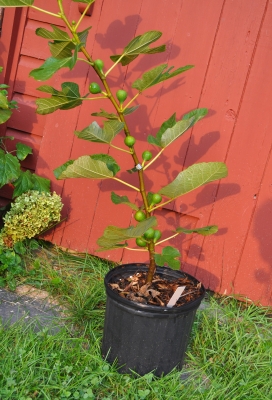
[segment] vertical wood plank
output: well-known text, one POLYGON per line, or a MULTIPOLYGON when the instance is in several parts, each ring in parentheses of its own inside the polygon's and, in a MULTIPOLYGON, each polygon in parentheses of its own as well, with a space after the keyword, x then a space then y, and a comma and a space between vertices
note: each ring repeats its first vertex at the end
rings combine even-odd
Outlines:
MULTIPOLYGON (((234 292, 243 295, 260 304, 267 306, 272 304, 272 255, 271 251, 272 235, 271 225, 272 223, 272 180, 271 176, 272 166, 272 145, 269 152, 267 163, 265 167, 264 176, 258 187, 258 192, 254 195, 256 206, 253 213, 249 230, 246 239, 241 258, 234 281, 234 292)), ((270 135, 267 130, 267 135, 270 135)))
MULTIPOLYGON (((164 18, 167 6, 165 2, 161 1, 157 2, 149 1, 147 6, 146 2, 138 2, 137 7, 130 16, 131 4, 125 9, 125 21, 129 22, 129 28, 122 34, 122 45, 121 50, 133 37, 144 33, 149 30, 162 30, 164 40, 160 39, 159 43, 164 43, 167 39, 171 44, 176 24, 176 16, 172 9, 168 11, 169 19, 173 22, 169 25, 164 18), (150 13, 152 9, 152 21, 150 21, 150 13)), ((121 185, 112 185, 107 182, 103 182, 99 196, 99 206, 94 221, 89 243, 89 248, 91 249, 99 236, 101 236, 109 221, 114 225, 126 227, 134 223, 133 214, 132 210, 121 205, 117 206, 111 204, 109 196, 111 189, 121 195, 127 195, 133 203, 137 197, 137 193, 127 189, 121 185)), ((124 86, 132 98, 136 93, 130 87, 133 81, 137 79, 146 69, 151 69, 155 64, 166 62, 170 54, 164 53, 155 55, 149 56, 140 56, 132 63, 128 66, 126 74, 127 78, 126 82, 121 81, 119 73, 123 67, 119 67, 114 72, 113 79, 117 79, 117 83, 116 90, 124 86)), ((128 118, 128 123, 131 130, 131 134, 136 137, 137 142, 136 147, 139 156, 146 147, 146 143, 142 143, 142 135, 149 127, 149 121, 147 120, 146 107, 151 105, 152 113, 154 112, 156 103, 152 97, 143 95, 140 100, 140 109, 133 115, 128 118), (144 121, 146 121, 146 125, 144 127, 144 121)), ((130 183, 137 186, 138 182, 137 174, 130 175, 124 171, 133 167, 130 155, 121 156, 112 150, 108 153, 112 155, 116 154, 119 159, 123 171, 122 176, 124 180, 129 180, 130 183)), ((129 262, 125 255, 122 256, 123 250, 107 252, 100 254, 106 258, 113 258, 118 261, 122 258, 122 262, 129 262)), ((140 261, 146 261, 147 257, 146 252, 126 252, 124 253, 140 261)), ((118 137, 116 142, 117 146, 124 147, 123 141, 124 136, 118 137)), ((179 10, 181 2, 179 0, 175 5, 179 10)), ((130 241, 130 246, 135 247, 135 241, 130 241)), ((125 76, 122 73, 121 80, 125 76)))
MULTIPOLYGON (((189 194, 186 198, 189 204, 188 211, 199 218, 200 226, 208 224, 217 224, 220 228, 218 235, 205 238, 199 236, 194 239, 187 262, 183 268, 191 270, 190 259, 198 261, 197 277, 213 290, 218 290, 221 282, 213 279, 214 275, 220 278, 221 273, 228 277, 228 286, 231 280, 229 273, 236 265, 234 260, 236 252, 232 247, 237 238, 237 233, 230 235, 232 220, 234 225, 237 220, 236 204, 237 198, 242 204, 245 200, 241 194, 241 187, 244 183, 240 174, 236 175, 237 160, 243 158, 249 146, 248 131, 244 125, 240 125, 240 109, 259 33, 266 7, 266 1, 249 3, 243 0, 235 2, 228 0, 225 4, 222 14, 200 101, 200 106, 207 106, 210 110, 210 117, 203 120, 195 126, 185 162, 185 165, 189 165, 193 162, 210 161, 226 161, 229 169, 229 177, 221 181, 219 193, 217 183, 210 184, 192 196, 189 194), (237 135, 241 142, 235 145, 233 140, 237 135), (229 159, 230 151, 233 151, 233 159, 229 159), (230 263, 227 257, 233 259, 230 263), (213 210, 210 218, 211 206, 213 210)), ((247 229, 249 216, 245 216, 245 230, 247 229)), ((249 173, 247 173, 247 182, 251 180, 249 173)))
MULTIPOLYGON (((66 247, 72 235, 73 239, 73 246, 82 251, 87 250, 93 254, 97 247, 96 242, 97 238, 102 234, 105 227, 109 224, 115 225, 122 222, 128 225, 131 215, 131 210, 125 210, 118 216, 110 199, 110 191, 115 189, 116 185, 109 181, 107 182, 83 179, 81 182, 73 180, 66 181, 64 186, 66 191, 74 194, 71 197, 71 206, 73 210, 72 217, 68 222, 62 238, 61 244, 66 247), (78 233, 74 234, 75 228, 78 233)), ((102 16, 97 22, 95 32, 96 42, 90 43, 89 48, 94 59, 100 58, 105 62, 105 70, 112 65, 109 57, 113 54, 118 54, 118 51, 128 43, 135 34, 139 18, 138 14, 141 6, 142 0, 127 4, 120 0, 113 2, 108 1, 102 3, 102 16), (119 47, 117 50, 117 43, 119 47)), ((109 152, 124 169, 131 169, 130 157, 124 157, 122 153, 114 151, 110 152, 106 145, 91 143, 81 140, 75 139, 71 156, 73 159, 84 154, 89 154, 109 152)), ((102 108, 111 111, 107 101, 97 101, 85 103, 81 108, 77 129, 80 130, 89 125, 95 119, 89 114, 102 108)), ((86 89, 92 81, 97 79, 92 68, 85 83, 86 89)), ((111 259, 120 261, 121 251, 111 252, 111 259)), ((116 80, 113 86, 117 89, 124 83, 116 80)), ((130 191, 124 190, 120 187, 116 191, 122 190, 122 194, 126 194, 130 197, 130 191)), ((114 142, 124 148, 123 139, 114 142)), ((94 7, 93 18, 98 12, 100 18, 100 10, 94 7)), ((114 71, 112 80, 115 80, 119 75, 114 71)), ((99 256, 107 258, 108 254, 99 253, 99 256)), ((103 120, 98 121, 102 126, 103 120)))
MULTIPOLYGON (((176 111, 179 120, 182 114, 196 107, 205 75, 206 67, 212 47, 214 34, 215 34, 223 2, 219 1, 212 1, 208 3, 204 1, 180 2, 171 7, 165 2, 156 14, 158 27, 163 23, 166 12, 172 23, 162 27, 163 35, 167 42, 166 58, 159 63, 170 63, 167 65, 178 67, 190 64, 199 66, 199 70, 194 69, 187 72, 179 77, 175 78, 175 82, 166 82, 147 91, 140 100, 150 112, 143 121, 137 130, 142 137, 143 132, 155 135, 162 123, 176 111), (203 12, 207 17, 203 21, 203 12)), ((179 148, 182 139, 174 145, 169 147, 147 173, 147 189, 155 192, 172 180, 181 169, 182 161, 179 148)), ((149 2, 144 4, 142 12, 146 12, 142 17, 143 24, 147 27, 150 23, 150 9, 158 8, 156 1, 151 8, 149 2)), ((124 251, 123 262, 130 262, 134 260, 145 261, 147 256, 140 253, 135 256, 134 252, 124 251)), ((181 235, 169 244, 176 245, 183 254, 185 260, 186 243, 188 239, 181 235)), ((159 217, 158 212, 159 229, 165 230, 165 237, 169 236, 170 225, 174 230, 175 226, 159 217)), ((186 211, 175 208, 172 215, 179 215, 175 222, 177 226, 187 226, 181 213, 186 211)), ((147 147, 155 155, 157 150, 151 146, 147 147)), ((192 218, 187 215, 186 223, 192 218)), ((191 132, 187 132, 187 139, 191 132)), ((170 205, 166 208, 172 209, 170 205)), ((162 250, 157 247, 158 252, 162 250)))
MULTIPOLYGON (((272 60, 271 24, 272 12, 272 5, 269 3, 261 31, 259 41, 245 93, 238 122, 229 152, 227 160, 231 167, 231 174, 230 179, 239 181, 241 188, 240 193, 232 199, 232 205, 228 200, 224 207, 230 208, 231 218, 228 218, 228 233, 225 238, 225 243, 227 247, 222 277, 221 291, 229 293, 234 292, 243 294, 256 301, 261 301, 264 305, 271 304, 271 281, 272 277, 271 264, 271 243, 269 243, 272 219, 271 210, 271 135, 272 125, 270 116, 271 90, 272 79, 270 72, 272 60)), ((220 210, 216 210, 217 215, 220 220, 225 219, 220 210)), ((224 185, 219 192, 222 197, 225 193, 224 185)))

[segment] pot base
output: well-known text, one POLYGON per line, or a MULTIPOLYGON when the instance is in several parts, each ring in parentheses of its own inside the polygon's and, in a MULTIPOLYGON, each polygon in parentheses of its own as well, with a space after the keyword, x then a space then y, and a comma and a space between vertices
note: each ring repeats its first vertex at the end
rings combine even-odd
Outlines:
MULTIPOLYGON (((188 343, 196 311, 206 293, 204 287, 202 294, 198 299, 179 307, 170 308, 146 305, 130 301, 121 297, 110 289, 108 285, 111 281, 119 276, 132 275, 140 270, 147 270, 147 265, 143 264, 130 264, 122 266, 116 267, 107 274, 105 278, 105 284, 107 295, 106 313, 105 320, 104 333, 102 345, 102 355, 108 362, 112 363, 116 361, 121 373, 129 373, 135 370, 140 376, 152 371, 155 375, 160 376, 168 373, 176 367, 181 369, 188 343)), ((180 271, 175 271, 168 268, 158 267, 156 273, 171 279, 179 278, 183 276, 190 277, 196 284, 200 284, 196 279, 180 271)))

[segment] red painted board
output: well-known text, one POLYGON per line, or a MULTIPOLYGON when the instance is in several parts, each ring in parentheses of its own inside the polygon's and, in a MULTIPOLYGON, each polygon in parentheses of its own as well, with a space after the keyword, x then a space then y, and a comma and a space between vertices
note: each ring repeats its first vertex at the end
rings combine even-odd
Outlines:
MULTIPOLYGON (((119 54, 127 43, 134 37, 149 30, 158 30, 163 29, 165 25, 160 18, 165 11, 165 3, 158 7, 154 8, 154 2, 149 2, 149 7, 154 11, 152 21, 147 28, 144 23, 146 10, 144 3, 136 2, 132 11, 131 4, 124 7, 124 2, 119 2, 119 8, 125 17, 123 20, 116 22, 113 17, 113 21, 108 28, 108 21, 105 17, 102 24, 105 31, 103 47, 107 50, 108 56, 112 54, 119 54), (113 36, 113 32, 118 34, 113 36)), ((91 252, 96 246, 96 241, 98 237, 102 235, 104 230, 110 221, 114 225, 122 227, 129 227, 132 219, 132 210, 123 206, 113 206, 110 200, 110 192, 113 191, 120 195, 127 195, 133 203, 137 196, 136 192, 116 183, 102 182, 101 189, 99 196, 99 204, 95 215, 88 247, 91 252)), ((131 98, 135 93, 131 88, 131 83, 138 78, 143 68, 138 66, 147 64, 149 68, 159 63, 167 61, 167 53, 160 54, 147 57, 140 57, 134 62, 128 66, 126 74, 127 80, 124 85, 123 79, 124 75, 118 75, 124 67, 118 66, 110 76, 116 88, 114 91, 124 87, 128 92, 131 98)), ((137 149, 139 155, 147 147, 141 141, 141 137, 138 133, 140 128, 138 123, 146 120, 146 113, 145 104, 141 104, 140 109, 133 115, 128 118, 129 129, 132 127, 131 134, 135 136, 137 140, 137 149)), ((110 148, 109 154, 118 159, 122 168, 121 178, 133 185, 138 185, 138 179, 137 174, 131 175, 126 172, 126 170, 134 167, 130 155, 119 153, 110 148)), ((100 253, 102 257, 119 260, 122 255, 122 250, 100 253)), ((124 148, 124 134, 117 136, 114 144, 124 148)), ((112 15, 113 4, 109 2, 104 10, 106 15, 112 15)), ((166 38, 169 31, 173 31, 173 27, 168 25, 166 33, 166 38)), ((97 43, 96 47, 99 52, 101 43, 97 43)), ((160 39, 158 44, 162 44, 166 40, 160 39)), ((118 15, 118 9, 113 11, 118 15)), ((169 19, 173 15, 169 13, 169 19)))
POLYGON ((256 204, 247 236, 241 259, 234 282, 234 292, 243 295, 260 304, 267 306, 272 304, 272 254, 271 250, 272 236, 271 223, 272 225, 272 176, 271 174, 272 168, 271 145, 268 161, 265 167, 264 175, 260 185, 259 190, 256 194, 255 204, 256 204))
POLYGON ((28 20, 25 28, 23 41, 21 49, 21 55, 26 56, 32 57, 40 60, 44 60, 52 56, 50 52, 49 46, 47 45, 48 39, 43 38, 35 34, 36 29, 43 28, 48 30, 53 31, 52 27, 46 23, 29 19, 28 20))
MULTIPOLYGON (((164 82, 159 92, 156 87, 146 92, 146 96, 149 101, 146 105, 151 109, 150 124, 146 124, 148 133, 155 134, 163 122, 167 119, 176 111, 178 120, 182 114, 197 106, 197 99, 199 98, 209 56, 207 49, 212 49, 213 35, 216 31, 218 20, 223 2, 210 2, 207 9, 207 3, 200 1, 191 3, 180 2, 178 6, 170 9, 173 14, 169 19, 173 21, 166 34, 172 34, 170 41, 166 35, 168 46, 167 60, 170 67, 174 64, 175 68, 189 64, 199 65, 199 70, 192 69, 171 82, 164 82), (207 18, 203 21, 203 11, 207 11, 207 18), (155 103, 156 96, 161 96, 155 103), (193 13, 193 19, 189 16, 193 13)), ((147 173, 148 177, 148 186, 150 190, 156 191, 171 181, 181 169, 183 159, 180 155, 179 147, 182 141, 186 143, 191 134, 187 131, 185 140, 180 139, 175 145, 166 149, 161 157, 155 162, 147 173)), ((187 254, 187 245, 193 238, 180 235, 169 243, 179 248, 185 261, 187 254)), ((176 227, 172 225, 173 229, 178 226, 187 226, 191 224, 191 228, 195 225, 194 218, 186 214, 187 224, 180 218, 175 218, 176 227)), ((145 3, 146 14, 143 23, 148 26, 150 11, 145 3)), ((135 256, 126 250, 123 260, 127 262, 135 256)), ((161 219, 160 223, 163 228, 169 229, 170 221, 161 219)), ((183 215, 179 212, 187 212, 183 207, 183 210, 176 209, 175 215, 183 215)), ((151 147, 154 156, 158 150, 151 147)), ((164 208, 173 208, 171 203, 164 208)), ((169 12, 163 10, 162 15, 169 12)), ((166 27, 162 29, 164 33, 166 27)))
MULTIPOLYGON (((227 160, 227 154, 232 143, 233 128, 238 126, 238 116, 243 94, 247 80, 247 76, 265 9, 266 2, 258 3, 252 2, 249 8, 249 3, 245 1, 233 2, 228 0, 223 8, 217 34, 215 38, 214 45, 200 100, 200 106, 207 106, 210 110, 210 118, 206 118, 196 125, 193 131, 193 135, 185 162, 185 166, 195 162, 208 161, 224 161, 226 158, 229 169, 229 178, 222 181, 220 187, 225 192, 223 197, 221 190, 217 197, 218 183, 213 183, 199 191, 185 196, 188 203, 188 213, 199 217, 201 226, 209 223, 219 225, 220 229, 218 234, 204 239, 199 236, 195 236, 188 261, 183 267, 187 270, 193 271, 194 260, 199 260, 198 265, 197 275, 207 286, 216 291, 220 285, 211 278, 214 272, 219 278, 222 272, 225 254, 229 252, 233 254, 232 250, 226 247, 224 242, 229 236, 226 232, 229 226, 229 214, 226 216, 226 202, 232 204, 235 197, 240 198, 240 182, 232 173, 232 161, 227 160), (221 216, 225 215, 224 223, 214 212, 210 217, 211 206, 220 209, 221 216), (218 257, 214 256, 219 252, 218 257)), ((176 201, 177 208, 180 202, 176 201)), ((235 154, 237 158, 237 149, 235 154)))
POLYGON ((0 56, 1 64, 4 68, 5 83, 7 83, 11 86, 10 90, 12 91, 12 83, 13 83, 19 56, 21 44, 27 12, 27 8, 7 8, 4 12, 4 17, 2 26, 0 42, 1 54, 0 56))
MULTIPOLYGON (((176 54, 175 45, 173 41, 176 29, 178 24, 176 8, 169 10, 169 5, 163 3, 160 7, 156 7, 155 3, 149 4, 148 6, 144 3, 141 9, 140 20, 139 26, 136 35, 144 32, 150 28, 150 9, 155 10, 152 16, 152 29, 161 29, 164 33, 162 42, 168 42, 168 51, 161 55, 146 57, 142 57, 129 66, 127 75, 131 81, 141 76, 143 70, 153 67, 155 64, 167 62, 171 54, 176 54), (165 22, 164 16, 167 11, 169 18, 174 22, 170 25, 165 22), (170 54, 170 49, 174 51, 170 54)), ((151 124, 157 116, 160 118, 159 126, 163 121, 160 114, 157 110, 158 106, 158 101, 156 101, 156 96, 161 93, 161 86, 148 91, 140 98, 141 108, 129 120, 132 126, 136 125, 136 131, 132 130, 138 140, 137 145, 140 155, 142 150, 146 149, 146 143, 141 140, 143 135, 146 136, 150 133, 155 133, 151 124), (151 110, 150 115, 146 115, 147 107, 151 110)), ((103 194, 105 201, 101 204, 108 204, 108 207, 105 207, 101 213, 97 212, 96 217, 98 222, 96 227, 94 222, 94 226, 92 236, 97 238, 97 231, 103 232, 101 225, 101 218, 106 221, 108 220, 107 215, 111 215, 112 207, 108 201, 108 193, 103 194), (104 219, 102 216, 105 212, 107 210, 104 219)), ((151 190, 156 190, 159 188, 154 185, 154 172, 152 169, 147 177, 147 187, 151 190)), ((134 253, 129 257, 130 252, 125 252, 123 259, 125 261, 130 257, 135 257, 134 253)), ((114 252, 112 251, 107 253, 107 257, 114 257, 114 252)), ((159 171, 160 181, 164 176, 164 170, 161 174, 159 171)), ((178 6, 179 11, 178 16, 182 5, 181 1, 178 6)), ((176 67, 184 65, 184 61, 183 64, 176 64, 176 67)), ((164 168, 168 165, 164 161, 164 168)), ((125 194, 124 190, 119 194, 125 194)), ((130 216, 132 215, 131 211, 128 211, 130 216)), ((154 164, 155 169, 157 169, 155 162, 154 164)), ((119 220, 118 226, 121 226, 119 220)), ((103 183, 104 187, 107 184, 103 183)), ((128 226, 128 222, 127 224, 123 226, 128 226)))
MULTIPOLYGON (((65 25, 61 18, 58 18, 49 14, 41 12, 41 11, 30 8, 28 16, 31 19, 38 21, 45 22, 61 26, 65 26, 65 25)), ((35 0, 35 6, 39 8, 55 14, 59 14, 59 8, 57 2, 54 0, 47 0, 46 2, 43 0, 35 0)), ((70 2, 65 1, 63 4, 65 14, 69 13, 71 5, 72 2, 68 1, 70 2)))
MULTIPOLYGON (((49 95, 36 89, 44 84, 52 86, 55 84, 54 78, 49 79, 45 82, 37 81, 33 78, 28 76, 33 69, 36 69, 40 67, 42 63, 41 61, 33 57, 21 55, 17 69, 16 80, 14 84, 14 91, 21 94, 26 94, 33 97, 45 97, 49 95)), ((46 116, 42 116, 45 123, 46 116)), ((46 40, 43 45, 47 45, 46 40)))
MULTIPOLYGON (((252 66, 249 70, 249 77, 245 82, 240 102, 240 106, 226 158, 226 162, 229 167, 229 176, 220 186, 216 202, 213 209, 211 220, 216 222, 223 230, 222 235, 218 235, 216 244, 211 245, 211 239, 205 240, 205 252, 206 260, 201 260, 199 264, 206 270, 216 269, 221 270, 222 277, 220 285, 216 286, 211 282, 210 287, 225 293, 234 293, 234 280, 239 267, 244 245, 247 238, 249 226, 256 204, 255 194, 258 192, 271 145, 271 135, 267 133, 271 130, 270 111, 269 105, 271 96, 269 78, 271 81, 269 72, 272 59, 272 49, 267 30, 270 25, 271 15, 271 8, 269 7, 263 24, 260 20, 260 35, 257 45, 256 53, 252 55, 252 66), (238 184, 238 190, 234 189, 238 184)), ((242 293, 252 297, 252 292, 242 293)), ((235 293, 239 292, 238 286, 236 286, 235 293)), ((247 269, 255 268, 250 264, 247 269)))
POLYGON ((10 203, 10 199, 4 198, 6 197, 2 197, 1 190, 0 188, 0 207, 3 207, 10 203))
MULTIPOLYGON (((74 228, 74 224, 78 221, 78 216, 71 213, 71 210, 79 210, 84 206, 92 210, 95 204, 96 198, 93 194, 93 189, 78 202, 76 197, 77 193, 83 193, 81 186, 86 187, 85 180, 78 181, 71 189, 68 182, 60 181, 56 181, 53 174, 53 170, 71 158, 72 154, 73 143, 76 138, 73 133, 76 128, 78 117, 79 107, 68 111, 59 111, 47 117, 44 128, 44 138, 41 145, 40 156, 37 167, 37 172, 49 177, 52 181, 52 188, 61 194, 65 206, 63 210, 63 215, 67 218, 66 222, 58 226, 53 236, 47 237, 52 239, 55 243, 60 244, 66 247, 71 247, 71 238, 77 238, 77 232, 74 228), (67 229, 73 229, 69 233, 68 237, 62 243, 63 229, 67 224, 67 229)), ((89 66, 85 63, 79 63, 74 71, 62 70, 52 78, 51 85, 57 88, 64 81, 72 81, 76 79, 76 81, 81 89, 87 86, 86 77, 86 71, 89 66)), ((101 3, 97 2, 92 18, 92 23, 93 27, 88 39, 91 44, 96 31, 96 25, 99 23, 101 3)), ((86 105, 85 111, 89 115, 91 111, 86 105)), ((82 23, 82 29, 86 28, 84 20, 82 23)), ((85 249, 84 242, 79 250, 85 249)), ((85 150, 86 143, 84 140, 83 150, 85 150)), ((88 24, 90 24, 89 16, 88 18, 88 24)), ((84 219, 88 220, 85 214, 84 219)))
MULTIPOLYGON (((71 239, 74 247, 83 251, 87 249, 93 252, 96 247, 96 239, 104 229, 105 224, 101 223, 101 219, 106 218, 108 222, 115 224, 119 221, 114 219, 118 216, 114 212, 109 219, 107 213, 109 209, 109 203, 105 203, 104 198, 104 182, 101 187, 100 181, 82 180, 82 182, 74 180, 67 180, 64 187, 67 192, 72 193, 71 202, 71 224, 68 223, 62 238, 61 244, 66 247, 71 239), (99 226, 95 239, 90 238, 91 228, 95 217, 99 226), (97 213, 97 200, 102 205, 102 214, 97 213), (77 234, 73 234, 76 230, 77 234)), ((135 2, 128 5, 120 1, 115 3, 109 2, 105 2, 101 5, 103 18, 101 18, 99 9, 95 7, 92 18, 93 28, 87 46, 94 59, 99 58, 105 60, 105 71, 112 63, 108 57, 112 54, 116 54, 116 49, 111 49, 111 42, 116 36, 112 37, 116 25, 119 27, 124 16, 138 13, 141 2, 135 2), (92 38, 94 34, 99 43, 93 43, 92 38), (114 21, 109 27, 109 21, 114 21)), ((83 104, 80 113, 77 129, 80 130, 89 125, 95 119, 90 116, 91 112, 98 111, 101 107, 109 111, 108 102, 101 101, 91 102, 83 104)), ((70 157, 75 158, 81 155, 108 152, 107 146, 93 143, 87 143, 81 140, 75 139, 72 152, 70 157)), ((124 29, 130 31, 133 37, 137 25, 138 15, 134 26, 126 21, 124 21, 124 29)), ((92 69, 86 82, 86 87, 95 77, 92 69)), ((122 32, 122 46, 126 45, 129 40, 124 42, 124 30, 122 32)), ((127 212, 130 219, 131 211, 126 210, 123 215, 127 212)), ((131 159, 127 158, 128 162, 127 168, 131 167, 129 163, 131 159)), ((121 153, 120 157, 123 163, 124 155, 121 153)), ((116 252, 113 257, 117 257, 119 252, 116 252)), ((109 194, 107 193, 107 201, 109 201, 109 194)), ((96 231, 97 224, 94 224, 95 228, 96 231)), ((111 185, 111 182, 105 184, 111 185)))
POLYGON ((12 197, 13 193, 13 189, 12 186, 8 185, 4 185, 1 189, 0 187, 0 196, 3 200, 3 204, 1 201, 1 204, 5 205, 11 202, 12 197))
POLYGON ((2 21, 2 30, 0 40, 0 65, 4 68, 4 72, 2 72, 0 76, 1 78, 1 84, 4 80, 4 79, 7 67, 9 55, 9 51, 12 46, 12 38, 13 40, 12 33, 13 23, 15 16, 16 9, 14 8, 8 8, 6 9, 5 10, 5 16, 3 20, 2 21))
POLYGON ((31 133, 37 136, 43 136, 43 131, 44 117, 36 113, 36 109, 35 98, 31 97, 32 96, 18 94, 14 93, 13 100, 17 102, 18 109, 14 110, 11 117, 8 121, 7 126, 10 128, 18 130, 25 132, 31 133))

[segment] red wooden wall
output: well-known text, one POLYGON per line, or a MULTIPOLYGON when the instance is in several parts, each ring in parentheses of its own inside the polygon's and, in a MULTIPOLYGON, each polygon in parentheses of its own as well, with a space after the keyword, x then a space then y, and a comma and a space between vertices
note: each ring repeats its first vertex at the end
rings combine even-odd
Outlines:
MULTIPOLYGON (((271 156, 272 134, 271 106, 272 98, 272 2, 268 0, 176 0, 171 2, 163 0, 96 0, 92 16, 84 18, 82 29, 92 24, 87 46, 94 58, 102 58, 108 68, 111 64, 109 55, 116 54, 135 36, 150 30, 160 30, 164 33, 160 43, 167 43, 167 51, 161 54, 140 57, 127 67, 118 67, 113 70, 111 82, 116 89, 124 88, 132 95, 131 83, 147 69, 164 62, 177 67, 192 63, 196 67, 172 81, 168 81, 145 92, 139 99, 141 106, 128 120, 139 150, 144 150, 147 146, 144 140, 149 133, 155 134, 162 123, 176 111, 178 118, 196 107, 206 107, 210 109, 208 116, 165 152, 148 175, 148 188, 154 191, 174 178, 182 168, 201 161, 225 161, 229 169, 229 176, 221 182, 216 182, 185 196, 157 213, 160 227, 168 230, 177 225, 200 227, 209 223, 220 225, 219 233, 209 237, 194 236, 178 237, 174 242, 183 252, 183 268, 203 281, 206 287, 221 293, 245 296, 264 305, 272 304, 271 294, 272 290, 272 163, 271 156)), ((130 158, 100 144, 86 143, 75 138, 73 131, 82 129, 92 122, 90 113, 109 106, 104 101, 86 102, 79 108, 68 111, 59 111, 46 117, 35 114, 35 98, 41 95, 36 89, 40 84, 27 76, 30 71, 40 65, 49 54, 45 40, 34 35, 38 26, 49 28, 50 22, 59 25, 61 21, 35 11, 6 9, 1 40, 1 63, 6 69, 5 81, 10 83, 13 96, 19 103, 19 108, 7 125, 7 133, 34 146, 35 154, 26 166, 53 180, 53 187, 63 198, 67 220, 48 236, 55 243, 67 248, 95 253, 97 239, 108 224, 126 227, 132 222, 132 211, 124 206, 111 204, 109 191, 128 196, 132 202, 135 198, 135 193, 121 185, 106 181, 101 182, 81 179, 55 182, 52 170, 67 160, 85 154, 107 152, 116 159, 124 171, 132 167, 130 158)), ((62 70, 47 83, 58 88, 62 81, 76 80, 85 92, 95 75, 81 62, 74 71, 62 70)), ((146 261, 145 252, 113 251, 96 255, 119 262, 146 261)), ((70 17, 76 20, 79 16, 78 3, 64 2, 70 17)), ((45 2, 48 10, 54 10, 55 0, 45 2)), ((34 4, 44 8, 44 1, 38 0, 34 4)), ((1 190, 2 200, 10 194, 1 190)), ((138 176, 128 176, 132 184, 138 176)), ((121 135, 116 142, 123 143, 121 135)), ((125 171, 120 176, 127 177, 125 171)))

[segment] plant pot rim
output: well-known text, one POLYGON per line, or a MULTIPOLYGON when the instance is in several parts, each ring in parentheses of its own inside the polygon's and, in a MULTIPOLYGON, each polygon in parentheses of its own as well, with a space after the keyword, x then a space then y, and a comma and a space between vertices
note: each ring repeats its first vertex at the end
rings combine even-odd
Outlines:
MULTIPOLYGON (((148 263, 130 263, 128 264, 123 264, 111 269, 106 275, 104 279, 104 283, 107 295, 113 300, 117 302, 120 306, 129 307, 139 311, 151 312, 152 314, 157 313, 166 315, 179 314, 184 313, 197 308, 200 304, 205 295, 206 289, 201 282, 202 294, 198 298, 178 307, 174 307, 170 308, 166 307, 151 305, 139 303, 129 300, 120 296, 116 293, 109 287, 108 283, 110 283, 112 278, 120 275, 120 277, 135 273, 137 270, 142 271, 148 271, 148 263)), ((177 270, 173 270, 168 267, 162 267, 156 266, 156 273, 165 277, 174 279, 184 276, 188 277, 196 283, 201 283, 196 278, 189 274, 183 271, 177 270)))

